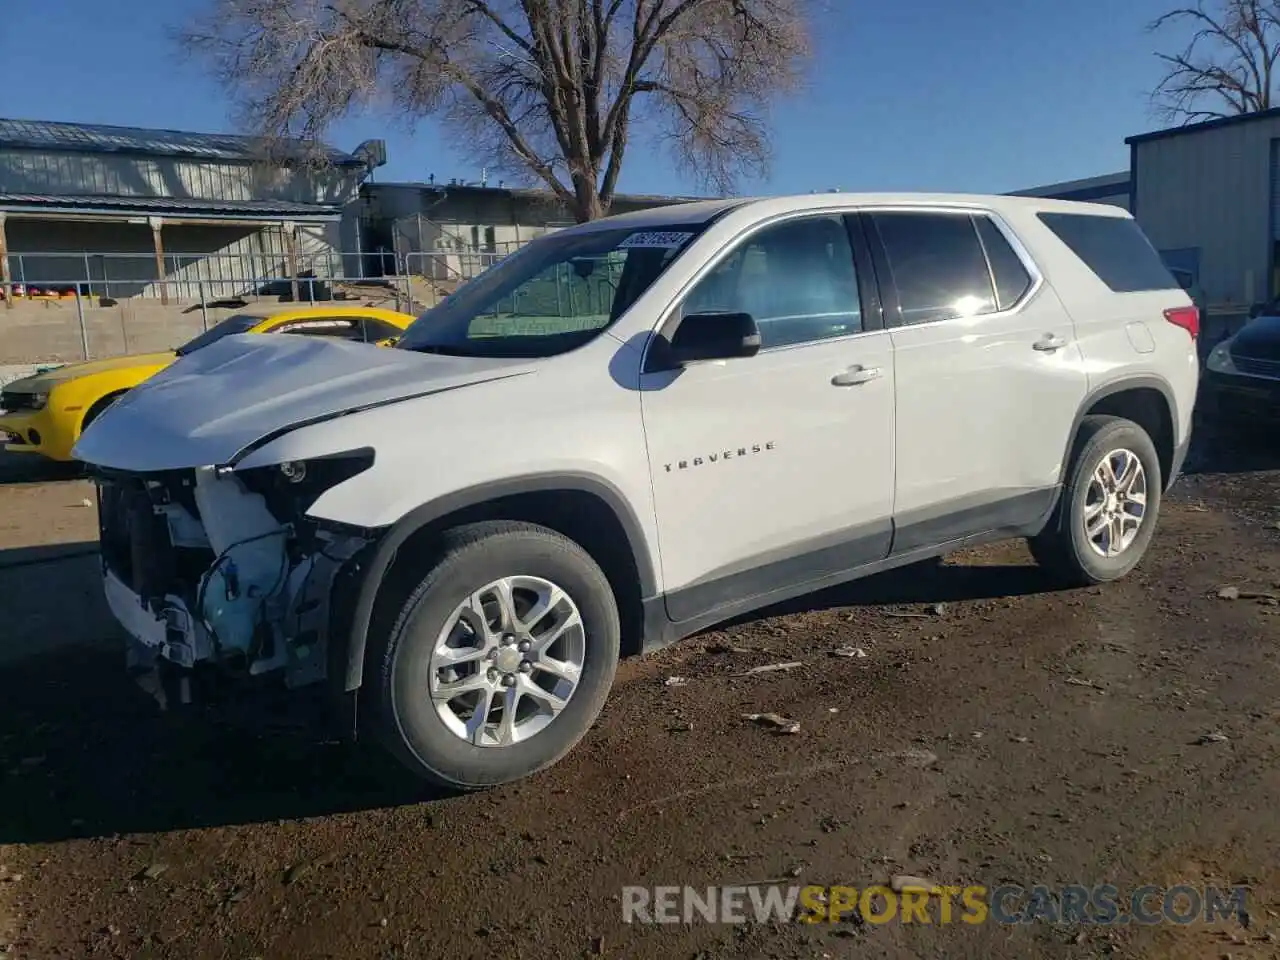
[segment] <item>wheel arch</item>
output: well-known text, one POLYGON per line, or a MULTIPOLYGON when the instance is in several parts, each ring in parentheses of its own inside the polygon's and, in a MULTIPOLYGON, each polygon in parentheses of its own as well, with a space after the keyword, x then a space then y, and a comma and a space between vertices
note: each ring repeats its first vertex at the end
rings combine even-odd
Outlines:
POLYGON ((422 567, 413 560, 430 551, 434 537, 443 529, 484 519, 506 519, 540 523, 574 539, 599 563, 613 587, 623 625, 623 654, 640 652, 643 629, 642 601, 657 594, 655 566, 641 522, 622 493, 611 482, 593 475, 556 473, 511 478, 458 491, 415 508, 390 527, 364 559, 346 622, 335 624, 334 639, 345 638, 345 656, 329 661, 342 672, 343 692, 352 693, 362 685, 369 637, 386 615, 385 602, 422 567))
POLYGON ((1160 462, 1162 487, 1167 489, 1176 478, 1175 473, 1179 465, 1177 427, 1179 422, 1177 401, 1173 389, 1165 379, 1150 374, 1123 378, 1097 387, 1088 394, 1078 409, 1070 432, 1061 466, 1061 482, 1065 483, 1078 442, 1081 426, 1087 415, 1110 414, 1131 420, 1147 431, 1156 449, 1160 462))
POLYGON ((119 387, 105 393, 90 403, 81 418, 78 432, 82 433, 91 423, 95 419, 109 406, 130 390, 133 387, 119 387))

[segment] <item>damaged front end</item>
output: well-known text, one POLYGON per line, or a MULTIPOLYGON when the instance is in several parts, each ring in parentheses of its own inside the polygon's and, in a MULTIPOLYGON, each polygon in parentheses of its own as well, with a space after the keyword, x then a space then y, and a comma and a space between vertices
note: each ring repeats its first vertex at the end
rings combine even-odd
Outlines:
POLYGON ((342 586, 356 581, 361 553, 378 534, 309 518, 305 512, 323 492, 372 466, 373 451, 362 450, 335 456, 243 470, 212 466, 141 474, 100 469, 96 473, 104 586, 109 607, 129 635, 128 664, 142 685, 165 707, 196 701, 200 677, 231 678, 278 677, 291 689, 326 681, 340 652, 332 649, 343 597, 352 592, 342 586))

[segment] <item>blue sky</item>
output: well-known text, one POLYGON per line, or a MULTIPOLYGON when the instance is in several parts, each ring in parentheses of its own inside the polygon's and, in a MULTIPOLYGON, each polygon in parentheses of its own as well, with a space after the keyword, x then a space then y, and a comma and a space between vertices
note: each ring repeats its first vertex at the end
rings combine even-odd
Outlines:
MULTIPOLYGON (((1121 170, 1129 164, 1124 136, 1163 126, 1150 112, 1147 93, 1158 79, 1157 40, 1144 26, 1175 3, 1165 0, 827 0, 831 10, 816 24, 816 57, 804 92, 779 106, 773 121, 776 156, 770 179, 742 184, 741 192, 778 193, 816 189, 1004 191, 1121 170)), ((44 0, 36 4, 14 1, 4 11, 5 54, 0 60, 0 116, 217 131, 230 130, 229 106, 219 90, 192 64, 184 62, 169 41, 169 31, 205 4, 203 0, 44 0)), ((392 117, 364 116, 343 123, 328 139, 349 149, 365 138, 381 137, 388 141, 389 165, 378 173, 379 180, 478 178, 477 165, 450 150, 429 121, 410 131, 392 117)), ((695 193, 698 185, 678 177, 667 157, 640 141, 630 149, 620 188, 628 192, 695 193)))

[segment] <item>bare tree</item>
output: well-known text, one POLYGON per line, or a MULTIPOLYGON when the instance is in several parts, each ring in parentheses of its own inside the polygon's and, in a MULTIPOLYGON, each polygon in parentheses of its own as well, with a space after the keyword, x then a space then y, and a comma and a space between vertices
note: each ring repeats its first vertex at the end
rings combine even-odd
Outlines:
POLYGON ((438 115, 475 158, 524 180, 542 181, 582 222, 606 214, 613 198, 633 129, 641 125, 671 146, 679 163, 704 184, 727 191, 740 175, 768 169, 767 109, 776 95, 796 88, 808 49, 807 0, 209 0, 209 9, 180 36, 185 48, 204 60, 234 97, 247 123, 267 137, 319 139, 333 121, 361 109, 391 110, 407 121, 438 115))
POLYGON ((1195 6, 1172 10, 1149 25, 1152 31, 1173 27, 1190 28, 1191 36, 1181 54, 1156 53, 1165 67, 1163 78, 1151 95, 1159 113, 1171 121, 1187 123, 1261 111, 1273 106, 1273 79, 1280 54, 1280 0, 1214 0, 1208 10, 1204 0, 1198 0, 1195 6))

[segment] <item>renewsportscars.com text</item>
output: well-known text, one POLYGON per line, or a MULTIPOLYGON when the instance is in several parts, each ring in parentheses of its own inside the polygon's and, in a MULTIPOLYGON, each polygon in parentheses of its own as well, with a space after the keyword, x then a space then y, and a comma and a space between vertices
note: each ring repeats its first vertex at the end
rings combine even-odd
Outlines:
POLYGON ((625 923, 657 924, 797 922, 815 924, 860 920, 877 925, 893 922, 927 924, 1019 924, 1042 923, 1069 925, 1185 924, 1246 918, 1246 887, 1220 888, 1182 885, 1165 888, 1152 885, 1139 886, 1126 894, 1114 885, 1019 886, 1003 885, 995 887, 919 884, 896 887, 746 885, 698 888, 689 886, 623 887, 621 903, 625 923))

